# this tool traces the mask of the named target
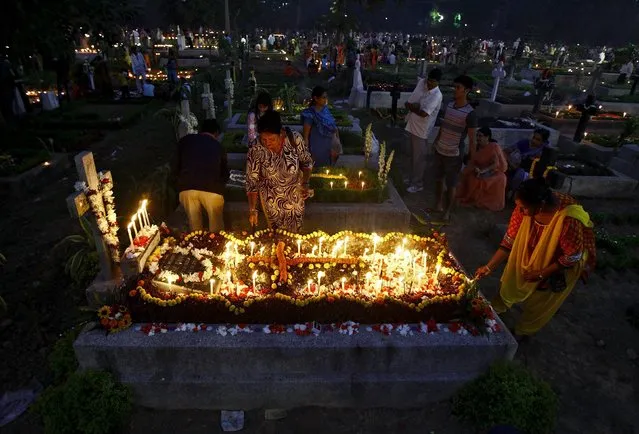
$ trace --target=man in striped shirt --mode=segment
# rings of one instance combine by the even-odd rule
[[[454,100],[447,105],[442,123],[434,144],[436,185],[437,189],[436,194],[437,200],[436,211],[443,212],[443,220],[450,220],[450,213],[455,201],[457,183],[462,166],[463,154],[465,147],[465,139],[468,135],[470,158],[474,155],[476,149],[475,136],[475,131],[477,127],[477,117],[467,98],[468,93],[472,88],[473,82],[470,77],[463,75],[454,79]],[[445,198],[444,183],[446,187],[446,196]]]

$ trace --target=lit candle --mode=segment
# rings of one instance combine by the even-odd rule
[[[318,288],[318,292],[321,291],[321,278],[325,276],[325,273],[323,271],[319,271],[317,275],[318,281],[318,285],[317,283]]]
[[[587,137],[588,133],[589,132],[584,132],[584,138]]]
[[[420,274],[419,272],[418,279],[418,289],[421,290],[421,286],[422,278],[424,277],[424,273],[422,271]]]
[[[365,186],[365,182],[363,180],[361,183],[361,190],[363,191]]]
[[[260,249],[259,254],[260,252],[260,256],[263,256],[264,248],[264,247],[263,245]]]
[[[363,255],[365,257],[366,257],[369,251],[369,248],[365,248]]]
[[[441,264],[439,263],[437,263],[436,268],[435,276],[435,280],[438,280],[438,278],[441,268]]]
[[[141,206],[136,213],[137,217],[138,222],[139,220],[140,227],[140,231],[146,226],[145,221],[143,217],[143,212]]]
[[[330,172],[327,168],[326,173],[327,176]]]
[[[572,105],[568,105],[568,110],[569,112],[572,108]]]
[[[254,271],[252,275],[253,290],[255,291],[257,289],[256,285],[257,271]]]
[[[232,275],[231,271],[227,271],[226,275],[227,279],[227,285],[231,285],[232,281]]]
[[[624,119],[625,118],[627,114],[625,111],[623,114]]]
[[[313,246],[311,256],[315,256],[315,253],[317,249],[317,246]]]
[[[365,276],[366,280],[366,287],[368,287],[370,283],[370,280],[372,276],[372,274],[371,272],[367,272]]]
[[[142,206],[144,218],[147,226],[150,226],[150,220],[149,218],[147,209],[148,201],[149,200],[145,199],[142,202]]]
[[[298,256],[301,256],[301,240],[299,239],[297,240]]]
[[[358,173],[358,178],[362,179],[361,178],[362,174],[364,172],[360,171]]]
[[[344,256],[347,256],[347,244],[348,246],[349,237],[346,237],[344,241]]]
[[[399,287],[397,292],[399,293],[399,289],[401,289],[403,295],[405,292],[404,278],[402,277],[400,277],[398,282],[399,286],[398,284]]]
[[[334,184],[332,180],[329,184],[330,184],[330,188],[333,189],[333,184]]]
[[[251,256],[253,256],[254,255],[255,243],[256,242],[252,241],[250,242]]]
[[[319,242],[319,246],[318,253],[319,251],[318,255],[321,256],[322,256],[322,245],[324,237],[320,237]]]
[[[308,285],[308,292],[310,295],[311,291],[311,287],[312,281],[310,278],[307,283]]]
[[[210,294],[212,297],[213,293],[213,290],[215,281],[214,279],[210,279]]]
[[[373,255],[377,254],[376,253],[376,249],[378,241],[378,237],[376,233],[374,233],[372,234],[373,238],[373,245],[374,243]]]
[[[555,114],[556,116],[557,119],[559,115],[559,110],[557,110]]]
[[[348,181],[344,181],[344,188],[347,189],[348,185]]]
[[[137,215],[134,214],[131,219],[131,223],[134,230],[134,238],[137,238],[138,234],[137,226],[136,226],[135,222]]]
[[[131,229],[133,224],[134,223],[130,222],[127,227],[128,234],[131,247],[133,244],[133,240],[132,233]]]
[[[346,279],[347,278],[343,277],[341,279],[342,292],[345,292],[345,285]]]

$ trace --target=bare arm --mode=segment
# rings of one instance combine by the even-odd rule
[[[307,147],[309,146],[310,140],[310,136],[311,128],[312,128],[311,124],[305,122],[303,126],[303,135],[304,141]]]
[[[471,160],[474,156],[476,151],[476,128],[469,128],[468,130],[469,146],[469,150]]]

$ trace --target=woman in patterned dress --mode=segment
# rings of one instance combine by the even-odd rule
[[[516,208],[512,214],[508,228],[499,248],[488,263],[477,270],[475,276],[479,279],[491,274],[503,261],[508,260],[501,281],[500,293],[491,301],[496,313],[503,313],[517,303],[523,303],[523,312],[515,328],[515,337],[520,341],[537,332],[548,323],[570,293],[580,278],[585,279],[588,270],[594,268],[596,256],[593,225],[587,212],[570,196],[552,191],[542,177],[523,182],[516,195]]]
[[[274,111],[267,111],[258,121],[258,139],[256,144],[250,148],[247,155],[246,176],[246,186],[249,205],[249,222],[254,228],[258,223],[257,204],[259,198],[270,229],[283,229],[297,234],[302,227],[305,205],[304,201],[309,197],[309,180],[313,162],[307,146],[299,133],[283,128],[280,115]]]

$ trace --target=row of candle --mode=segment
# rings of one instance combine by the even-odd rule
[[[140,206],[136,212],[131,218],[130,222],[127,227],[130,244],[133,247],[134,241],[138,236],[138,233],[142,231],[143,228],[151,226],[151,225],[147,209],[148,204],[148,200],[144,199],[141,203]]]

